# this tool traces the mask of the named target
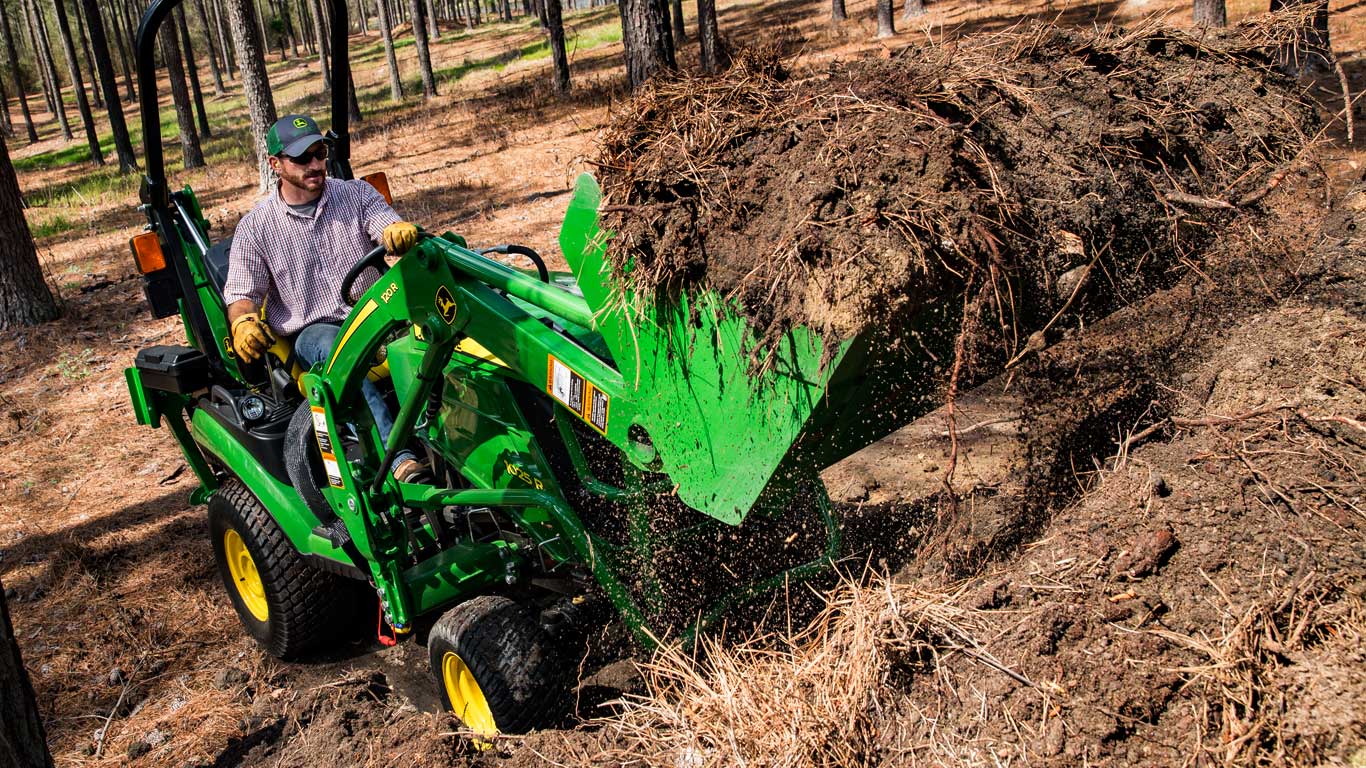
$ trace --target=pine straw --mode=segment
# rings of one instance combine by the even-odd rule
[[[933,592],[880,579],[873,587],[862,587],[849,583],[832,594],[823,613],[802,631],[784,638],[758,637],[731,649],[704,637],[694,656],[670,646],[643,668],[649,695],[625,699],[621,713],[607,722],[608,729],[624,747],[593,758],[598,762],[668,766],[862,766],[877,763],[899,707],[897,676],[912,668],[937,673],[948,656],[961,654],[1019,680],[1025,680],[990,654],[978,640],[986,628],[982,612],[960,606],[961,593]]]

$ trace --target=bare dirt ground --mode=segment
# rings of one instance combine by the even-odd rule
[[[1363,197],[1348,195],[1366,163],[1344,144],[1341,123],[1330,123],[1322,170],[1286,185],[1303,203],[1278,236],[1295,248],[1257,259],[1228,258],[1118,317],[1075,331],[1016,375],[1000,378],[960,398],[956,507],[940,495],[950,448],[942,412],[929,415],[826,472],[856,555],[898,575],[901,616],[948,615],[935,632],[884,633],[900,651],[874,675],[883,719],[848,718],[863,731],[830,730],[824,737],[856,746],[855,763],[1359,764],[1363,758],[1363,466],[1366,462],[1366,319],[1363,315]],[[335,656],[297,665],[274,662],[241,633],[215,573],[202,509],[187,504],[193,483],[168,436],[135,428],[121,374],[139,347],[181,338],[175,321],[149,321],[125,243],[140,223],[127,183],[71,189],[83,167],[20,171],[25,193],[55,201],[30,213],[34,225],[62,214],[77,226],[39,241],[40,256],[67,309],[61,321],[0,337],[0,571],[58,765],[618,764],[626,755],[667,765],[732,764],[707,727],[750,732],[698,703],[692,720],[661,715],[704,698],[652,674],[659,708],[629,711],[624,725],[565,727],[477,751],[436,708],[423,652],[411,644],[381,651],[365,634]],[[426,108],[411,102],[376,112],[357,131],[356,170],[388,170],[400,212],[434,230],[455,229],[477,243],[524,242],[551,255],[568,191],[622,90],[617,43],[575,52],[576,95],[550,98],[544,60],[466,74]],[[722,27],[739,40],[778,33],[796,44],[798,65],[869,55],[963,28],[1000,29],[1026,17],[1087,25],[1179,8],[1159,0],[1091,5],[946,3],[934,6],[925,29],[873,42],[870,2],[850,2],[851,24],[831,31],[826,2],[723,3]],[[254,202],[254,176],[237,132],[218,138],[223,163],[174,177],[194,187],[221,234]],[[594,718],[621,692],[645,692],[643,678],[609,628],[577,691],[577,717]],[[536,39],[535,30],[516,24],[446,39],[436,51],[438,67],[480,61]],[[1366,6],[1335,1],[1332,32],[1354,92],[1366,88]],[[280,111],[316,107],[316,63],[273,65]],[[969,633],[984,649],[970,654],[943,641],[945,623]],[[374,62],[356,67],[361,91],[383,86],[385,75]],[[615,9],[570,16],[586,29],[614,21]],[[62,146],[54,139],[11,151],[17,160]],[[1329,111],[1342,108],[1328,79],[1318,91]],[[696,742],[680,753],[679,733]]]

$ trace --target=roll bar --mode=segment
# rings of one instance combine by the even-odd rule
[[[136,62],[146,170],[141,191],[142,201],[161,211],[169,211],[170,201],[164,163],[157,87],[155,45],[157,34],[162,24],[184,0],[153,0],[140,22],[136,37]],[[332,11],[331,34],[332,62],[331,127],[327,134],[332,144],[329,156],[329,169],[334,178],[352,179],[350,163],[349,112],[350,76],[348,42],[348,10],[346,0],[328,0]]]

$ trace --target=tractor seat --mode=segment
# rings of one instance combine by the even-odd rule
[[[229,255],[232,241],[232,237],[227,237],[210,247],[205,258],[205,262],[208,274],[218,293],[222,296],[228,275],[229,261]]]

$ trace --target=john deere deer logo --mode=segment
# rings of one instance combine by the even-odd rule
[[[306,119],[302,118],[296,118],[293,122],[293,126],[299,129],[303,129],[308,127],[308,123]]]
[[[442,318],[448,324],[453,324],[457,313],[457,306],[449,290],[444,285],[439,287],[436,293],[435,298],[436,307]]]

